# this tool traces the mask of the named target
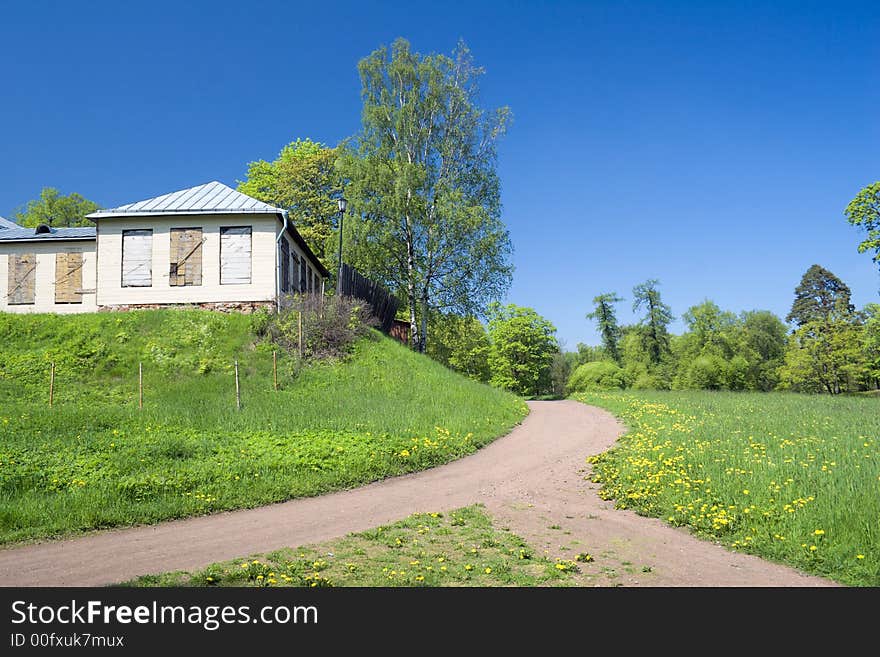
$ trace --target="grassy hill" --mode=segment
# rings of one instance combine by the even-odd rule
[[[193,310],[163,310],[69,316],[0,314],[0,543],[58,536],[89,529],[144,523],[313,495],[428,467],[465,455],[508,431],[527,414],[525,403],[512,395],[471,381],[377,333],[360,341],[346,361],[302,367],[286,353],[278,352],[278,390],[273,390],[272,345],[256,339],[249,316]],[[233,363],[240,364],[242,409],[236,410]],[[138,363],[144,367],[144,409],[138,409]],[[56,366],[54,405],[48,408],[50,365]]]

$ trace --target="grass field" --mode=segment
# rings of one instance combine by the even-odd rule
[[[254,555],[213,565],[196,572],[177,572],[144,576],[124,585],[129,586],[237,586],[270,587],[372,586],[563,586],[572,584],[572,575],[580,571],[580,564],[592,562],[591,555],[578,555],[580,562],[569,560],[552,561],[535,553],[521,539],[506,529],[495,527],[480,504],[456,510],[446,515],[438,513],[417,514],[399,522],[317,545],[279,550],[263,555]]]
[[[594,480],[602,484],[601,495],[618,505],[683,526],[740,551],[752,553],[852,585],[880,586],[880,401],[875,398],[704,392],[641,392],[637,393],[587,393],[575,395],[580,401],[606,408],[622,419],[630,429],[615,448],[593,459]]]
[[[525,402],[513,396],[468,380],[378,334],[359,342],[347,361],[299,368],[294,359],[279,353],[279,391],[273,390],[271,345],[256,343],[248,316],[197,311],[168,310],[65,316],[0,314],[0,543],[54,537],[85,530],[143,523],[257,505],[344,488],[442,463],[466,454],[505,433],[527,413]],[[236,411],[232,360],[240,361],[243,408]],[[144,362],[145,409],[137,410],[137,362]],[[49,362],[56,362],[55,405],[48,409]]]

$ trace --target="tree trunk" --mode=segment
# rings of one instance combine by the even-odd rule
[[[418,348],[420,340],[419,331],[416,314],[416,307],[415,270],[414,255],[412,241],[408,239],[407,246],[407,268],[408,272],[407,289],[407,297],[410,319],[410,344],[411,348]]]
[[[419,337],[419,343],[418,350],[421,354],[426,352],[428,313],[428,294],[427,290],[423,290],[421,300],[421,309],[422,313],[421,318],[421,329]]]

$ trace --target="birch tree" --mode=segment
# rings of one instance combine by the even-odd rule
[[[450,57],[442,54],[422,55],[411,50],[408,41],[398,38],[389,49],[383,46],[358,63],[363,99],[362,128],[339,163],[347,183],[346,194],[353,207],[351,228],[346,227],[346,256],[369,276],[380,279],[404,298],[408,309],[412,346],[424,353],[430,312],[455,312],[462,315],[479,315],[490,301],[500,298],[509,287],[512,275],[510,238],[501,218],[500,185],[496,169],[496,144],[508,126],[510,115],[508,108],[486,111],[478,105],[478,82],[483,70],[475,65],[467,47],[461,42]]]

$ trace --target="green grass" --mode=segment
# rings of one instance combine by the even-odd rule
[[[580,571],[579,565],[570,559],[553,561],[535,554],[521,539],[507,530],[495,528],[481,504],[456,510],[447,515],[439,513],[416,514],[402,521],[320,544],[276,551],[215,564],[195,572],[177,572],[144,576],[125,584],[129,586],[238,586],[271,587],[367,586],[373,587],[422,586],[561,586],[573,584],[572,574]],[[584,562],[593,561],[589,555],[579,555]]]
[[[606,408],[622,419],[630,430],[612,450],[594,458],[594,480],[603,484],[600,494],[618,505],[686,527],[737,550],[754,554],[852,585],[880,586],[880,400],[866,397],[837,397],[784,394],[689,392],[641,392],[637,393],[585,393],[574,396],[581,401]]]
[[[524,402],[512,395],[472,382],[376,333],[358,343],[346,361],[301,368],[292,357],[279,353],[279,391],[272,390],[272,345],[256,343],[248,316],[201,311],[167,310],[70,316],[0,314],[0,543],[61,536],[85,530],[143,523],[258,505],[345,488],[443,463],[471,452],[509,430],[528,412]],[[243,409],[236,411],[232,360],[240,362]],[[137,362],[144,362],[145,406],[140,412],[137,403]],[[56,362],[55,406],[47,408],[50,361]]]

